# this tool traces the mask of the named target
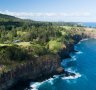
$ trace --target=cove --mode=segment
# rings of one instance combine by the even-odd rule
[[[75,49],[79,51],[80,52],[73,52],[70,54],[72,58],[71,59],[67,59],[62,61],[61,64],[65,69],[71,72],[75,72],[76,74],[76,76],[74,77],[64,77],[57,75],[54,76],[54,78],[51,78],[47,80],[46,81],[33,83],[33,82],[30,83],[30,87],[32,87],[32,88],[28,90],[96,90],[96,40],[94,39],[90,39],[88,40],[79,42],[76,46],[75,44]]]

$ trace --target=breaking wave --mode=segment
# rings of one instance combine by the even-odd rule
[[[77,52],[75,53],[77,54],[82,54],[84,52],[79,51]]]
[[[81,75],[80,73],[75,73],[75,76],[73,76],[63,77],[61,78],[66,80],[67,79],[76,79],[82,76]]]

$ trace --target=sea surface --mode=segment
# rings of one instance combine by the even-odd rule
[[[63,75],[54,75],[54,77],[48,79],[42,82],[33,82],[31,81],[28,86],[29,87],[26,87],[22,89],[18,88],[17,90],[96,90],[96,39],[87,39],[89,40],[85,39],[87,40],[82,40],[82,41],[75,45],[75,49],[79,51],[80,52],[73,52],[70,54],[72,58],[66,59],[61,62],[61,66],[65,68],[66,71],[72,72],[76,74],[75,76],[64,77]],[[23,87],[22,85],[21,87]]]

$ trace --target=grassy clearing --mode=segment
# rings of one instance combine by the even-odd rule
[[[0,44],[0,46],[12,46],[12,44]]]
[[[29,43],[31,42],[19,42],[14,44],[17,44],[15,45],[23,46],[24,47],[32,45]]]
[[[26,47],[31,45],[30,42],[17,42],[19,43],[7,44],[2,44],[1,42],[0,46],[12,46],[13,44],[16,45]]]
[[[78,29],[81,27],[73,26],[59,26],[66,29],[67,30],[71,30],[73,28],[75,29],[73,30]]]
[[[62,43],[55,40],[51,40],[50,42],[49,40],[48,47],[49,45],[49,50],[50,50],[55,53],[59,51],[62,47]]]
[[[17,31],[17,35],[18,35],[22,36],[27,34],[27,32],[19,31]]]
[[[59,26],[66,29],[71,29],[73,27],[71,26]]]
[[[66,35],[66,32],[62,31],[59,31],[63,34],[61,35]]]

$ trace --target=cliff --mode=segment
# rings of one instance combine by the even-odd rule
[[[25,80],[24,79],[26,80],[27,79],[37,80],[35,79],[48,75],[52,75],[57,73],[61,73],[62,70],[58,68],[60,68],[60,59],[58,55],[44,55],[46,56],[42,56],[36,59],[35,60],[35,64],[32,60],[32,62],[28,62],[19,66],[12,70],[7,72],[8,73],[3,73],[0,77],[0,90],[6,90],[6,88],[9,89],[7,88],[11,86],[19,80],[21,79]],[[41,61],[42,59],[42,63]],[[38,64],[39,62],[39,66]]]
[[[35,80],[46,77],[50,77],[50,76],[62,73],[64,73],[64,71],[62,67],[60,66],[61,60],[62,59],[70,57],[69,54],[70,52],[74,50],[74,44],[76,43],[70,43],[66,45],[66,48],[64,48],[57,53],[59,54],[54,55],[56,54],[52,55],[46,55],[38,57],[39,58],[34,58],[34,60],[27,62],[24,64],[19,65],[19,66],[14,69],[11,69],[13,70],[6,72],[8,73],[3,73],[0,77],[0,90],[6,90],[6,87],[8,90],[8,86],[9,87],[16,83],[17,82],[19,82],[17,81],[21,79],[25,80],[28,79]],[[79,42],[78,41],[82,39],[80,38],[82,37],[78,36],[78,39],[75,39],[74,37],[75,42]],[[67,72],[65,72],[66,74],[67,76]]]
[[[66,48],[62,48],[59,52],[58,50],[58,54],[53,54],[45,55],[35,58],[33,58],[35,59],[31,61],[27,61],[26,63],[21,64],[14,69],[12,69],[9,71],[5,73],[5,71],[2,75],[1,73],[0,80],[0,90],[5,90],[7,89],[15,83],[19,81],[18,80],[22,79],[24,80],[29,79],[36,80],[42,77],[43,78],[47,76],[51,76],[55,74],[57,74],[64,73],[63,67],[62,69],[60,66],[60,64],[61,60],[66,58],[70,57],[69,54],[70,52],[74,51],[74,44],[78,43],[81,39],[86,38],[95,38],[95,34],[93,33],[90,34],[90,32],[86,33],[88,32],[85,32],[81,34],[80,35],[76,34],[75,35],[71,37],[74,41],[75,42],[64,43],[66,46]],[[65,73],[67,75],[69,75],[66,71]]]

